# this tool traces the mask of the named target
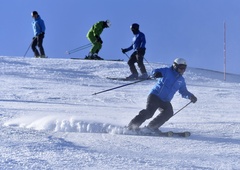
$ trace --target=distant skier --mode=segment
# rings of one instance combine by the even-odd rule
[[[128,125],[128,129],[132,130],[133,129],[138,129],[141,124],[147,119],[150,119],[154,114],[157,109],[159,108],[160,114],[150,122],[147,126],[150,130],[156,130],[160,127],[173,116],[173,108],[170,102],[177,91],[181,94],[183,98],[190,99],[194,104],[198,99],[191,93],[187,90],[185,80],[183,76],[182,76],[186,69],[187,65],[186,61],[181,58],[174,59],[173,66],[169,67],[161,68],[153,70],[152,76],[159,79],[156,85],[154,86],[149,95],[147,101],[146,109],[141,110],[138,115],[133,118]]]
[[[84,58],[86,59],[103,60],[103,58],[99,57],[98,54],[102,47],[103,42],[100,36],[103,30],[103,29],[108,28],[112,25],[111,24],[109,20],[105,20],[107,21],[100,21],[94,24],[88,32],[87,35],[87,37],[89,40],[93,45],[93,46],[90,51],[88,55]]]
[[[143,60],[145,53],[146,49],[145,47],[146,41],[144,33],[140,32],[139,28],[139,24],[135,23],[131,25],[130,28],[134,35],[133,42],[133,43],[130,47],[123,49],[122,50],[122,51],[124,54],[129,51],[131,50],[135,50],[134,51],[131,55],[128,61],[128,64],[130,68],[132,74],[126,78],[129,79],[139,79],[137,78],[143,79],[147,79],[148,77],[148,73],[147,75],[146,69],[144,65]],[[138,77],[138,72],[135,66],[135,64],[137,61],[138,67],[139,67],[142,74],[142,75]]]
[[[37,11],[33,11],[31,14],[32,17],[34,21],[33,20],[32,24],[34,35],[32,42],[32,44],[31,46],[33,51],[36,58],[46,58],[43,46],[42,46],[45,33],[45,28],[46,30],[44,22],[41,18]],[[39,49],[39,52],[36,47],[37,45]],[[39,53],[40,50],[40,55]]]

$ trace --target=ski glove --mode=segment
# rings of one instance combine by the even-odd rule
[[[129,50],[125,49],[120,49],[122,50],[122,54],[123,52],[124,54]]]
[[[162,73],[160,72],[154,72],[153,74],[153,78],[158,78],[162,77]]]
[[[192,103],[196,103],[197,99],[193,94],[190,98],[190,99]]]

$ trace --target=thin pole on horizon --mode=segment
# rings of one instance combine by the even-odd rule
[[[226,23],[224,20],[224,81],[226,81]]]

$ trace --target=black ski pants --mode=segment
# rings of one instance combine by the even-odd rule
[[[163,101],[155,95],[153,94],[149,94],[147,101],[146,109],[141,110],[138,115],[134,117],[131,121],[129,125],[130,126],[134,125],[139,126],[146,120],[151,118],[153,116],[157,109],[159,109],[160,113],[160,114],[153,119],[148,125],[148,127],[155,129],[159,128],[161,126],[173,116],[173,110],[172,106],[170,102],[165,102]]]
[[[41,34],[33,38],[31,48],[32,46],[32,50],[34,53],[35,57],[36,57],[40,56],[41,55],[45,55],[44,49],[42,45],[44,36],[44,34]],[[38,52],[37,48],[35,47],[38,46],[39,50]],[[40,55],[39,55],[39,51],[41,52],[40,53]]]
[[[139,49],[138,51],[134,51],[130,57],[128,61],[128,64],[130,68],[131,73],[134,74],[138,74],[137,70],[135,66],[135,63],[137,63],[139,68],[140,68],[140,70],[142,74],[145,73],[146,73],[146,69],[144,65],[143,60],[145,54],[145,50],[147,49],[144,48]]]

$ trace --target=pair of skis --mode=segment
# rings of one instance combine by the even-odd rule
[[[187,137],[191,136],[191,133],[187,131],[183,132],[177,132],[169,131],[163,132],[159,130],[152,131],[147,128],[148,127],[142,127],[144,128],[140,128],[133,130],[125,130],[127,131],[123,134],[129,135],[144,136],[148,136],[165,137]]]
[[[98,60],[101,61],[125,61],[122,59],[104,59],[102,60]],[[71,58],[69,59],[80,60],[86,60],[99,61],[96,59],[92,59],[78,58]]]
[[[126,81],[133,81],[144,80],[142,81],[147,80],[155,80],[155,79],[148,77],[150,78],[144,79],[139,79],[141,78],[133,79],[126,78],[112,77],[107,77],[107,79],[113,80]]]
[[[178,132],[168,131],[166,132],[161,132],[155,133],[157,132],[151,133],[145,133],[137,132],[137,135],[146,136],[151,136],[166,137],[188,137],[192,134],[191,133],[187,131],[185,132]]]

